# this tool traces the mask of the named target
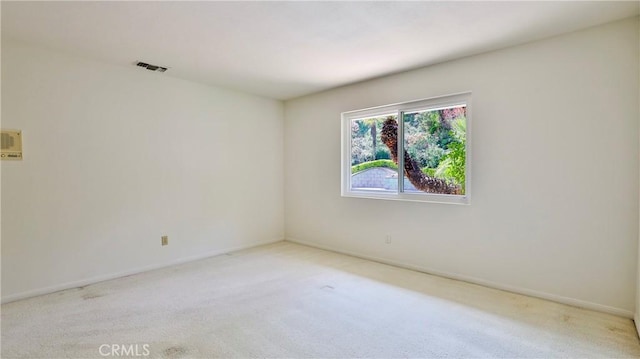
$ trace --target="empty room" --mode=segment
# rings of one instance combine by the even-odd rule
[[[636,1],[454,2],[168,2],[55,2],[1,1],[1,19],[1,358],[640,358],[640,255],[640,3]]]

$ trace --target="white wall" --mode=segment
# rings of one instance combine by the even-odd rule
[[[283,106],[281,102],[237,93],[180,80],[134,67],[119,67],[2,41],[2,128],[23,130],[25,160],[18,162],[2,161],[2,296],[5,301],[124,274],[283,238]],[[169,247],[160,247],[160,235],[169,235]]]
[[[638,259],[637,268],[638,272],[637,273],[635,286],[636,290],[636,299],[635,308],[634,323],[639,336],[640,336],[640,236],[639,234],[638,245]],[[640,227],[640,217],[638,222]],[[640,196],[639,198],[639,205],[640,203]],[[640,152],[639,154],[639,160],[640,158]],[[639,82],[640,84],[640,77]],[[640,181],[639,184],[640,187]],[[639,120],[640,122],[640,117]],[[640,136],[640,131],[639,134]]]
[[[639,234],[638,243],[638,260],[637,269],[638,271],[636,281],[636,300],[634,321],[637,332],[640,337],[640,236]],[[638,74],[638,81],[640,85],[640,71]],[[638,33],[640,38],[640,28],[638,28]],[[640,93],[639,95],[639,108],[640,106]],[[640,216],[639,218],[638,223],[640,227]],[[640,204],[640,196],[639,198],[639,206]],[[640,123],[640,116],[638,119]],[[640,152],[639,154],[639,161],[640,159]],[[640,137],[640,130],[639,135]],[[640,187],[640,180],[639,185]]]
[[[285,210],[287,239],[383,260],[447,275],[632,317],[634,311],[638,236],[638,182],[639,54],[638,17],[549,39],[349,86],[285,102]],[[400,202],[340,197],[340,112],[465,91],[474,92],[472,197],[470,206]],[[385,234],[393,235],[393,244],[385,245]]]

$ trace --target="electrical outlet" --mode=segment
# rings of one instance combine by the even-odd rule
[[[168,236],[162,236],[161,239],[161,245],[164,246],[168,245]]]
[[[392,239],[391,235],[386,235],[385,242],[387,244],[391,244],[392,240]]]

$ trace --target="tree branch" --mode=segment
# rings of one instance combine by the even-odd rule
[[[414,186],[419,190],[430,193],[447,194],[462,194],[462,190],[460,186],[450,183],[445,180],[428,176],[422,172],[417,162],[411,158],[407,151],[404,151],[404,171],[405,175]],[[381,140],[388,148],[392,156],[393,161],[398,164],[397,142],[398,124],[391,116],[384,121],[381,136]]]

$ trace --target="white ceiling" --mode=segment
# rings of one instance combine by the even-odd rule
[[[547,37],[640,14],[640,2],[379,2],[3,2],[1,4],[3,40],[11,38],[116,64],[131,65],[138,60],[171,68],[160,76],[172,76],[278,99],[288,99],[351,83]]]

